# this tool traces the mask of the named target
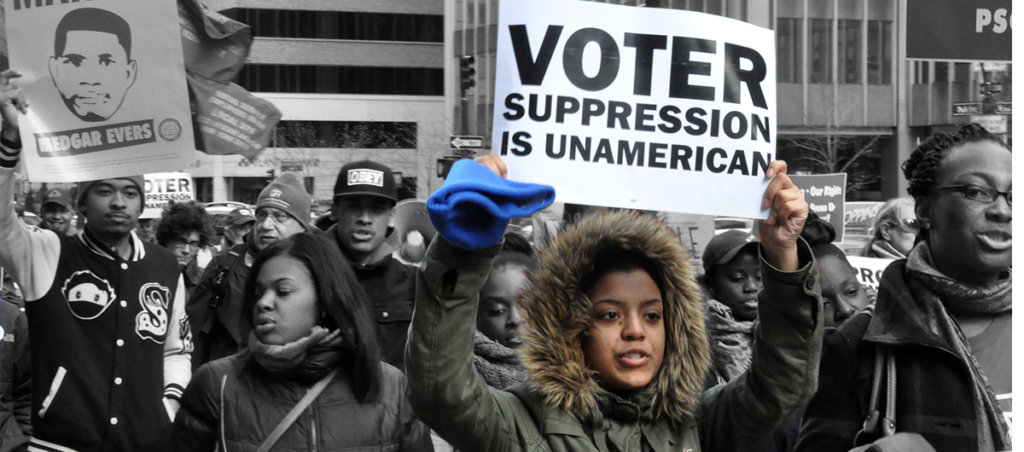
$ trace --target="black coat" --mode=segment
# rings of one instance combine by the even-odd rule
[[[225,444],[227,451],[255,451],[310,388],[298,382],[278,379],[265,371],[244,352],[203,365],[195,374],[182,399],[182,406],[176,417],[170,449],[178,452],[215,450],[215,444]],[[380,392],[375,400],[359,404],[343,374],[339,373],[275,444],[274,451],[330,451],[353,450],[432,451],[429,430],[415,418],[405,395],[406,380],[403,374],[390,365],[382,364]]]
[[[847,451],[854,446],[854,437],[863,425],[871,392],[875,346],[886,343],[894,353],[896,366],[896,431],[920,433],[937,451],[966,452],[979,450],[974,422],[973,385],[968,367],[958,356],[953,347],[927,328],[928,322],[916,307],[915,296],[907,287],[905,261],[896,261],[883,272],[875,313],[861,312],[837,329],[826,332],[817,392],[807,409],[796,447],[796,451]],[[884,334],[867,335],[868,325],[885,324]],[[884,377],[879,398],[885,399]]]

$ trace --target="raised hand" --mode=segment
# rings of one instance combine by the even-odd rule
[[[2,133],[4,137],[10,141],[16,141],[18,138],[18,113],[26,114],[28,107],[28,103],[23,92],[16,82],[17,78],[21,77],[21,73],[11,69],[0,72],[0,117],[2,117],[3,125]]]
[[[769,185],[764,196],[762,207],[770,209],[769,219],[758,221],[758,229],[766,261],[782,271],[794,271],[798,269],[799,261],[797,253],[797,242],[808,215],[808,206],[801,192],[786,173],[788,168],[785,161],[778,160],[771,163],[766,174],[767,178],[774,178]]]
[[[478,163],[483,165],[490,169],[503,178],[507,178],[508,169],[506,164],[500,156],[496,154],[490,154],[482,156],[473,159]]]

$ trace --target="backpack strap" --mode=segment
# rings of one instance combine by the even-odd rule
[[[256,452],[269,452],[280,438],[297,419],[302,413],[318,396],[333,379],[337,373],[337,369],[335,369],[309,389],[304,396],[275,428],[259,447]]]

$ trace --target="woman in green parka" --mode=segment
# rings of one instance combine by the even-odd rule
[[[489,388],[474,370],[472,356],[478,294],[500,245],[468,249],[451,243],[465,243],[458,228],[470,227],[475,221],[460,221],[457,214],[431,215],[439,232],[418,272],[416,306],[406,351],[410,401],[419,417],[460,451],[739,451],[769,432],[807,402],[815,391],[823,322],[816,266],[807,244],[798,239],[809,208],[786,173],[786,162],[776,161],[769,166],[770,182],[761,206],[771,209],[769,219],[760,223],[759,259],[765,285],[760,297],[752,366],[742,377],[702,392],[709,356],[700,291],[691,259],[675,233],[653,217],[625,212],[591,217],[558,235],[541,252],[541,269],[533,275],[522,300],[527,334],[520,352],[531,379],[502,391]],[[454,171],[444,186],[485,187],[465,199],[487,198],[479,207],[461,207],[466,215],[487,215],[514,199],[518,183],[502,186],[507,170],[499,156],[489,155],[459,164],[481,166],[472,171]],[[431,198],[452,192],[444,187]]]

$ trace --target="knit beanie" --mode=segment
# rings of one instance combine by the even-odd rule
[[[514,217],[527,217],[554,202],[555,192],[552,186],[506,180],[478,162],[464,158],[453,165],[446,180],[440,189],[428,198],[426,206],[431,221],[439,233],[450,243],[462,249],[473,250],[486,248],[499,242],[510,220]]]
[[[145,183],[143,175],[135,175],[137,176],[132,176],[116,178],[112,178],[89,181],[80,183],[79,188],[76,206],[81,206],[85,203],[87,194],[95,184],[103,180],[120,179],[128,180],[134,183],[142,196],[144,207],[145,189]]]
[[[259,194],[256,205],[256,209],[263,207],[271,207],[279,209],[287,213],[301,223],[306,230],[310,230],[309,224],[311,208],[311,197],[306,190],[300,177],[295,172],[283,172],[280,176],[265,187]]]

